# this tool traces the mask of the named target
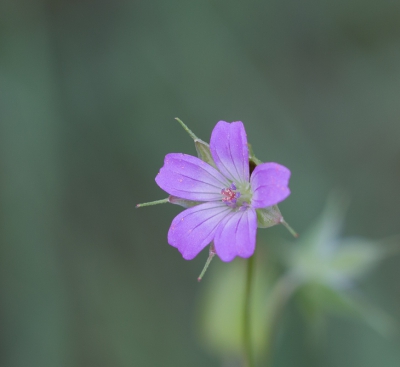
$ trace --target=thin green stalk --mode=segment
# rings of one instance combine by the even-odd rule
[[[142,207],[155,205],[167,203],[169,202],[169,198],[167,198],[165,199],[159,200],[151,202],[144,203],[138,204],[137,203],[136,208],[138,208]]]
[[[209,256],[203,269],[200,275],[197,280],[198,280],[199,283],[202,279],[212,260],[216,253],[214,248],[214,244],[212,243],[210,246],[209,252]]]
[[[191,136],[193,140],[199,140],[195,134],[188,128],[186,124],[182,123],[184,122],[179,119],[180,118],[175,118],[175,120],[179,122],[186,132]]]
[[[299,237],[298,233],[295,231],[294,230],[282,217],[280,221],[283,224],[294,237],[297,238]]]
[[[243,342],[245,358],[245,363],[246,367],[254,367],[254,360],[252,347],[251,334],[251,322],[250,318],[251,312],[251,294],[253,282],[254,266],[254,255],[248,259],[247,264],[246,283],[244,304],[243,313]]]

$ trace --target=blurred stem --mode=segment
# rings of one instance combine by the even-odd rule
[[[271,308],[270,315],[269,324],[267,328],[267,332],[265,353],[266,363],[264,365],[269,367],[272,366],[273,348],[278,330],[278,325],[285,306],[289,299],[300,284],[300,281],[293,276],[293,274],[288,273],[278,279],[268,298],[271,303],[267,306]]]
[[[247,262],[246,283],[244,304],[243,313],[243,340],[245,359],[245,367],[254,367],[254,363],[252,350],[250,321],[251,307],[251,293],[253,280],[254,268],[254,255],[249,258]]]

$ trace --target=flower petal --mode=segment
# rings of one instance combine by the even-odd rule
[[[180,153],[172,153],[166,155],[163,166],[155,179],[157,184],[165,191],[169,194],[184,199],[198,201],[208,201],[221,200],[221,190],[229,185],[228,180],[223,176],[213,167],[196,157]]]
[[[217,228],[222,219],[228,215],[233,210],[222,202],[207,202],[188,209],[182,212],[175,217],[170,227],[168,234],[168,243],[178,249],[186,260],[191,260],[206,246],[213,240]]]
[[[245,210],[240,210],[230,214],[223,219],[219,225],[214,240],[215,251],[222,260],[227,262],[232,260],[237,256],[247,258],[254,254],[256,241],[257,219],[256,211],[252,207]]]
[[[224,121],[219,121],[213,130],[210,141],[210,148],[215,164],[221,173],[235,183],[243,183],[249,181],[249,157],[246,133],[242,121],[228,123]]]
[[[282,201],[291,194],[288,187],[288,183],[291,173],[289,169],[277,163],[264,163],[257,166],[252,173],[250,181],[253,193],[252,202],[252,208],[262,208],[274,205]]]

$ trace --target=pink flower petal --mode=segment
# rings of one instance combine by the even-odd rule
[[[207,202],[188,209],[182,212],[175,217],[170,227],[168,234],[168,243],[178,249],[186,260],[191,260],[206,246],[213,240],[215,232],[219,223],[233,210],[221,202]]]
[[[231,213],[223,219],[219,225],[214,238],[214,244],[217,255],[224,261],[227,262],[232,260],[237,256],[247,258],[253,255],[255,248],[256,241],[257,219],[256,211],[252,208]]]
[[[250,181],[253,193],[251,206],[255,208],[262,208],[274,205],[282,201],[291,194],[288,187],[288,183],[291,173],[289,169],[277,163],[264,163],[257,166],[252,173]]]
[[[249,157],[246,133],[242,121],[228,123],[224,121],[219,121],[213,130],[210,142],[210,148],[212,156],[217,167],[222,174],[235,183],[241,183],[248,182],[249,178]]]
[[[172,153],[166,155],[163,166],[155,179],[157,184],[165,191],[169,194],[184,199],[198,201],[206,201],[221,200],[221,190],[229,185],[229,181],[214,168],[198,158],[188,155],[180,153]]]

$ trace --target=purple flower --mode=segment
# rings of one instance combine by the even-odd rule
[[[257,165],[250,176],[249,167],[249,154],[246,133],[242,122],[231,122],[219,121],[213,130],[210,142],[210,150],[216,168],[196,157],[180,153],[173,153],[166,155],[163,166],[155,179],[157,184],[169,194],[183,199],[201,203],[185,210],[175,217],[168,232],[168,243],[178,249],[186,260],[191,260],[206,246],[214,240],[215,253],[224,261],[231,261],[237,256],[248,258],[254,253],[256,241],[257,219],[257,214],[256,210],[272,206],[284,200],[290,193],[288,186],[290,170],[283,166],[276,163],[264,163]]]

